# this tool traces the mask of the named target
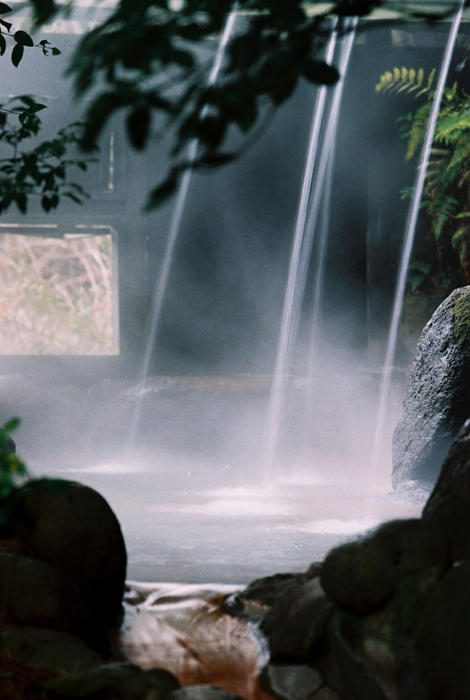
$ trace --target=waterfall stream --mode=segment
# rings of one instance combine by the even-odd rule
[[[190,168],[185,171],[178,193],[172,217],[160,274],[157,278],[154,290],[150,317],[150,325],[142,365],[141,375],[136,388],[136,401],[130,424],[128,440],[128,451],[131,452],[135,446],[142,408],[143,394],[149,371],[150,363],[159,327],[162,308],[171,268],[176,244],[180,231],[182,218],[191,181],[193,172]],[[208,80],[208,85],[213,85],[216,81],[222,65],[226,48],[235,27],[237,15],[237,11],[233,10],[228,17],[216,53],[211,71]],[[190,163],[194,162],[196,158],[199,144],[198,140],[194,139],[189,145],[187,156]],[[201,112],[201,117],[205,115],[206,107]]]
[[[307,161],[305,169],[294,235],[281,323],[281,327],[261,451],[261,467],[264,481],[269,484],[272,479],[273,463],[279,435],[280,420],[285,386],[284,382],[292,348],[298,329],[301,308],[314,239],[318,223],[329,166],[332,159],[345,76],[353,45],[357,21],[353,20],[342,46],[339,64],[340,80],[335,88],[323,137],[321,141],[321,130],[325,108],[327,88],[323,86],[319,89],[312,122]],[[325,61],[330,64],[333,59],[337,40],[337,31],[335,24],[326,52]],[[321,279],[323,273],[316,267],[317,278]],[[320,248],[326,249],[326,242],[320,241]],[[323,226],[329,226],[324,218]],[[319,152],[319,141],[322,147]],[[318,166],[316,160],[319,153]]]

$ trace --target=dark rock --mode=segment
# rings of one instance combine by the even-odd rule
[[[438,523],[449,538],[452,561],[457,561],[470,558],[470,419],[464,425],[457,438],[452,445],[442,467],[440,476],[431,495],[422,512],[422,520]]]
[[[74,482],[57,479],[40,479],[31,482],[20,492],[12,516],[14,535],[31,555],[45,562],[59,567],[77,584],[93,610],[103,621],[107,621],[119,613],[123,598],[127,559],[124,541],[119,524],[113,512],[103,497],[91,488]]]
[[[416,673],[411,673],[409,662],[413,655],[412,640],[427,601],[439,579],[440,573],[434,566],[406,576],[400,580],[392,600],[385,606],[361,619],[362,643],[362,655],[366,665],[389,698],[409,698],[403,690],[414,690],[409,699],[418,700],[422,695],[423,686]],[[421,694],[417,689],[421,685]]]
[[[52,680],[45,687],[53,698],[92,698],[96,700],[111,698],[115,700],[160,700],[179,687],[179,683],[170,672],[160,668],[156,668],[145,671],[130,663],[119,662],[102,665],[92,670],[74,674]]]
[[[14,629],[6,629],[0,632],[0,652],[6,653],[20,664],[59,674],[79,672],[99,665],[104,662],[104,658],[88,647],[78,638],[70,634],[49,629],[44,629],[29,627],[23,627]]]
[[[433,590],[428,599],[418,627],[415,644],[416,656],[416,668],[427,691],[427,700],[467,700],[470,696],[470,606],[469,602],[470,580],[470,562],[463,562],[451,569]]]
[[[224,600],[222,608],[225,613],[234,617],[238,617],[256,622],[263,620],[269,609],[279,601],[299,583],[305,580],[305,574],[300,574],[284,573],[258,579],[250,583],[243,591],[230,595]]]
[[[448,565],[448,549],[447,540],[437,523],[412,519],[392,521],[381,525],[371,534],[356,541],[345,544],[330,551],[323,564],[321,576],[321,583],[326,593],[339,605],[346,610],[361,615],[371,613],[388,602],[393,595],[400,580],[405,576],[435,566],[440,572]]]
[[[363,654],[362,618],[349,614],[336,608],[327,626],[327,652],[317,664],[320,672],[329,687],[333,688],[343,700],[391,700],[366,664]]]
[[[310,700],[313,693],[317,699],[317,693],[324,684],[319,672],[310,666],[306,665],[274,665],[268,664],[263,670],[259,678],[259,684],[262,690],[274,697],[280,700]]]
[[[4,622],[16,625],[49,628],[77,635],[90,647],[99,653],[106,656],[109,652],[109,644],[102,625],[95,617],[77,586],[65,573],[58,568],[40,561],[23,556],[2,552],[0,556],[0,609]]]
[[[261,629],[268,638],[271,655],[271,662],[275,663],[290,662],[303,662],[311,660],[313,652],[323,635],[327,621],[333,609],[333,604],[323,591],[319,578],[315,577],[307,581],[302,581],[288,591],[270,610],[261,625]]]
[[[395,431],[393,439],[393,462],[392,483],[394,488],[411,480],[435,483],[446,452],[464,422],[470,415],[470,373],[468,369],[470,361],[470,286],[455,290],[437,309],[424,329],[418,345],[404,401],[404,414]]]
[[[239,695],[223,690],[216,686],[208,684],[197,684],[195,685],[186,686],[177,690],[173,690],[166,696],[166,700],[243,700]]]

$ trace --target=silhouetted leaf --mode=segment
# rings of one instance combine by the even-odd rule
[[[53,16],[57,12],[57,7],[54,0],[31,0],[35,10],[34,14],[37,25],[43,24]]]
[[[23,56],[24,52],[24,48],[22,44],[16,44],[13,48],[11,56],[11,60],[14,66],[17,68]]]
[[[57,56],[61,54],[61,51],[56,47],[52,47],[52,54],[53,56]]]
[[[4,14],[12,11],[10,7],[6,4],[2,2],[0,2],[0,14]]]
[[[22,30],[18,30],[14,35],[14,38],[17,43],[22,45],[24,46],[31,47],[35,46],[33,40],[29,34]]]
[[[24,214],[26,214],[27,210],[27,199],[26,195],[22,192],[18,192],[15,198],[16,203],[20,211]]]
[[[149,211],[159,206],[176,192],[179,180],[179,169],[173,169],[168,178],[163,183],[152,190],[149,195],[145,206],[145,210]]]
[[[311,60],[303,64],[302,71],[303,75],[311,82],[329,86],[334,85],[340,77],[337,69],[333,66],[321,61]]]
[[[10,32],[12,25],[12,24],[2,19],[0,19],[0,25],[4,26],[7,30],[9,32]]]
[[[149,106],[138,106],[129,115],[127,119],[127,130],[130,141],[133,147],[138,150],[142,150],[146,145],[150,131],[151,117]]]
[[[0,55],[2,55],[5,53],[6,47],[6,42],[5,38],[1,32],[0,33]]]

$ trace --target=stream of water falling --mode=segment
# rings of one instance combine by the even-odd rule
[[[466,0],[459,0],[459,7],[452,23],[440,70],[438,81],[422,147],[413,194],[405,228],[404,239],[394,298],[391,322],[385,360],[382,373],[379,397],[379,405],[373,447],[368,476],[368,491],[373,490],[376,485],[381,451],[384,435],[392,373],[405,294],[409,265],[415,237],[419,211],[436,124],[449,69],[456,42]]]
[[[141,374],[136,389],[136,401],[130,423],[128,441],[128,452],[131,453],[135,447],[142,408],[144,388],[147,380],[151,359],[159,326],[163,303],[182,219],[193,171],[190,167],[184,173],[178,193],[172,217],[160,274],[157,279],[154,290],[150,318],[150,326],[142,366]],[[208,85],[213,85],[216,81],[222,65],[227,45],[234,30],[237,16],[237,12],[235,8],[228,16],[216,53],[211,71],[208,80]],[[194,139],[189,145],[187,156],[190,163],[194,162],[196,158],[199,144],[198,140]],[[205,107],[201,114],[201,118],[205,115]]]
[[[357,22],[354,18],[343,43],[339,64],[340,79],[335,88],[323,137],[318,166],[315,170],[327,91],[326,87],[320,87],[315,105],[310,135],[307,161],[305,169],[295,229],[285,297],[275,366],[269,400],[260,460],[263,479],[267,486],[272,481],[273,463],[278,440],[286,370],[289,363],[292,346],[297,333],[313,243],[318,222],[329,164],[332,159],[345,76],[354,41]],[[327,49],[325,59],[327,63],[332,63],[337,39],[337,32],[335,24]]]

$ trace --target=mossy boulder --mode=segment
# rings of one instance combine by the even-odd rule
[[[403,416],[396,428],[393,439],[393,462],[392,483],[395,488],[417,481],[433,485],[436,481],[447,450],[464,422],[470,415],[470,303],[470,285],[453,291],[436,310],[421,334],[409,379],[403,406]]]

